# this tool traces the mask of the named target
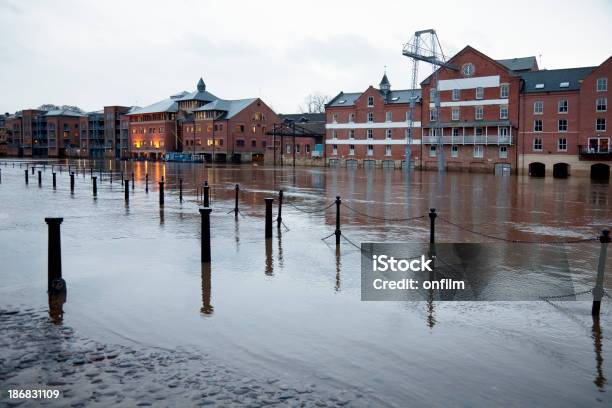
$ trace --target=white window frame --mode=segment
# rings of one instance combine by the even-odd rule
[[[338,114],[336,113],[335,112],[332,116],[332,121],[333,123],[337,123]]]
[[[392,129],[386,129],[385,134],[385,136],[387,140],[391,140],[392,138]]]
[[[455,101],[459,101],[461,96],[460,95],[460,89],[456,88],[454,89],[452,89],[452,100]]]
[[[451,110],[451,120],[456,121],[460,120],[460,108],[458,107],[452,107]]]
[[[568,120],[566,119],[558,119],[558,131],[561,132],[567,132],[568,130]],[[561,124],[563,123],[565,124],[564,129],[561,129]]]
[[[543,139],[541,138],[535,138],[533,139],[532,150],[535,151],[542,151],[543,149]],[[538,148],[535,146],[539,144],[539,148]]]
[[[504,99],[509,97],[509,84],[505,83],[507,84],[500,84],[500,98],[502,98]]]
[[[390,111],[386,111],[385,114],[385,121],[388,122],[392,122],[392,112]]]
[[[482,145],[475,145],[474,148],[473,153],[473,157],[476,158],[484,158],[484,146]]]
[[[430,145],[429,152],[429,157],[436,157],[436,145]]]
[[[498,155],[500,159],[507,159],[508,157],[508,150],[507,146],[500,146],[499,148]]]
[[[373,129],[367,129],[366,134],[367,132],[367,139],[373,139]]]
[[[534,101],[533,112],[534,115],[542,115],[544,110],[544,102],[539,100],[538,101]]]
[[[349,123],[354,123],[355,115],[355,113],[351,113],[353,112],[349,113]]]
[[[484,115],[484,111],[483,106],[475,106],[475,120],[482,120]]]
[[[452,133],[450,134],[454,137],[458,137],[461,136],[460,133],[460,128],[456,127],[455,127],[454,128],[453,127],[451,131]]]
[[[595,129],[597,131],[606,131],[606,125],[607,127],[606,118],[596,118]],[[602,128],[599,128],[599,124],[598,121],[601,120],[603,121],[603,125]]]
[[[475,99],[483,99],[484,97],[484,88],[482,87],[477,87],[476,90],[475,95]]]
[[[456,158],[458,157],[458,145],[452,145],[451,148],[451,157]]]
[[[543,132],[543,120],[539,119],[535,119],[533,125],[533,132],[537,132],[538,133]],[[537,130],[536,124],[539,123],[540,125],[540,130]]]
[[[606,92],[608,89],[608,78],[606,77],[601,77],[596,79],[596,91],[599,92]]]
[[[436,108],[431,108],[430,111],[430,121],[434,122],[437,121],[437,117],[438,117]]]
[[[508,105],[501,105],[500,108],[500,119],[508,119],[509,111]],[[504,113],[505,111],[505,115]]]
[[[355,154],[355,145],[349,145],[349,153],[347,153],[351,156],[354,156]]]
[[[595,111],[598,112],[606,112],[607,110],[607,98],[605,97],[598,97],[596,100],[596,107]],[[603,101],[603,105],[602,103],[601,106],[603,106],[603,109],[599,109],[600,106],[600,101]]]
[[[385,156],[389,157],[392,156],[392,146],[390,145],[386,145],[385,148]]]
[[[557,150],[561,152],[566,152],[567,150],[567,138],[558,138],[557,141]],[[565,146],[566,147],[562,147],[562,141]]]
[[[373,156],[374,154],[374,145],[367,145],[367,156]]]
[[[367,117],[367,122],[369,123],[373,123],[374,121],[374,116],[373,112],[368,112]]]
[[[348,138],[351,140],[355,139],[355,130],[353,129],[349,129]]]
[[[332,130],[332,139],[337,139],[337,132],[334,128],[334,130]]]
[[[368,96],[367,102],[367,106],[369,107],[373,107],[374,105],[374,100],[373,96]]]
[[[569,103],[567,99],[562,99],[558,101],[558,113],[561,114],[567,114],[569,109]],[[564,108],[564,110],[561,109]]]
[[[337,151],[338,145],[334,145],[336,144],[332,145],[332,155],[336,156],[338,154]]]

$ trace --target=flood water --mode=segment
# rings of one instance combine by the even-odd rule
[[[52,189],[50,161],[44,169],[42,187],[30,172],[28,186],[24,182],[24,168],[2,162],[0,192],[0,306],[46,306],[47,227],[43,217],[61,216],[63,274],[69,288],[62,321],[87,337],[106,342],[172,349],[178,347],[195,349],[258,378],[281,377],[286,383],[315,384],[319,387],[357,390],[382,405],[397,406],[610,406],[612,369],[612,302],[606,297],[599,322],[590,317],[590,294],[576,301],[530,302],[361,302],[360,297],[360,251],[345,240],[337,252],[332,234],[335,228],[335,206],[320,212],[338,196],[342,198],[342,233],[353,242],[428,242],[429,218],[401,222],[384,220],[425,216],[430,208],[437,208],[436,240],[440,242],[504,242],[490,237],[519,240],[570,241],[598,236],[602,228],[612,226],[612,190],[609,184],[593,183],[588,178],[546,179],[478,174],[422,172],[376,169],[278,168],[246,165],[205,167],[201,164],[126,162],[74,162],[77,172],[75,193],[71,194],[67,169],[57,170],[57,189]],[[600,244],[596,242],[566,245],[577,292],[593,287]],[[212,265],[209,271],[200,264],[201,225],[199,188],[206,179],[211,184]],[[275,217],[279,189],[284,190],[286,204],[281,212],[284,224],[271,241],[264,240],[264,198],[273,196]],[[126,206],[120,173],[135,174],[135,187]],[[89,170],[92,166],[104,171],[94,200]],[[166,179],[165,206],[160,210],[157,180]],[[240,217],[233,216],[235,183],[240,185]],[[612,251],[608,251],[606,287],[612,289]],[[183,178],[183,203],[179,202],[178,179]],[[145,172],[150,176],[149,193],[145,193]],[[114,171],[112,185],[107,171]]]

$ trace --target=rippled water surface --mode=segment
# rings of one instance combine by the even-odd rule
[[[204,167],[200,164],[102,162],[74,162],[77,171],[75,193],[71,194],[67,169],[57,173],[57,189],[52,189],[50,161],[44,169],[40,188],[35,175],[29,174],[29,186],[24,183],[24,168],[1,162],[0,206],[0,305],[46,305],[46,216],[64,216],[62,227],[63,272],[69,288],[63,322],[98,341],[168,348],[183,346],[199,349],[254,376],[281,376],[285,381],[355,389],[388,405],[492,406],[497,405],[579,406],[611,404],[612,350],[609,297],[603,304],[601,321],[592,321],[588,294],[573,302],[360,302],[360,251],[345,240],[338,252],[330,235],[335,229],[335,208],[317,212],[342,196],[342,231],[351,242],[392,241],[425,242],[430,238],[428,217],[402,222],[384,220],[417,217],[437,208],[436,239],[440,242],[504,242],[491,237],[519,240],[568,241],[594,237],[612,224],[612,192],[609,184],[592,183],[588,178],[536,179],[475,174],[402,173],[396,170],[293,168],[277,169],[253,165]],[[600,245],[595,242],[567,245],[567,254],[577,291],[592,288]],[[200,187],[205,179],[211,184],[212,264],[210,270],[200,264],[201,218],[198,212]],[[286,203],[281,214],[285,225],[267,243],[264,237],[264,197],[276,198],[283,188]],[[134,173],[135,187],[126,206],[119,172]],[[93,166],[104,171],[94,200],[89,170]],[[157,180],[166,179],[165,206],[160,210]],[[233,216],[235,183],[240,185],[240,217]],[[183,179],[184,201],[179,203],[178,180]],[[606,286],[612,288],[609,253]],[[150,176],[149,193],[145,192],[145,172]],[[111,185],[108,170],[115,172]]]

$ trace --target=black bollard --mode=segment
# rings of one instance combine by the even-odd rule
[[[435,242],[435,218],[437,217],[436,210],[435,208],[431,208],[429,213],[430,223],[430,244],[434,244]]]
[[[134,176],[134,172],[131,173],[132,191],[133,189],[134,191],[135,185]]]
[[[239,210],[239,184],[236,184],[235,187],[235,205],[234,212],[236,217],[238,216]]]
[[[28,169],[24,170],[25,178],[25,184],[28,185],[29,183],[28,174],[28,170],[26,170]]]
[[[145,192],[148,193],[148,189],[149,177],[147,172],[145,175]]]
[[[204,207],[209,207],[210,203],[209,190],[210,188],[208,184],[208,181],[205,181],[203,190],[204,192],[204,201],[203,203]]]
[[[265,238],[267,239],[272,238],[272,208],[273,198],[265,198]]]
[[[41,170],[38,170],[38,186],[40,187],[42,184],[42,174]]]
[[[52,183],[53,189],[56,189],[56,174],[54,171],[52,174]]]
[[[32,171],[32,175],[34,175],[35,171],[35,166],[32,166],[31,171]]]
[[[93,196],[96,197],[97,195],[97,178],[96,176],[92,176],[93,190]]]
[[[110,177],[110,184],[114,183],[113,182],[113,173],[112,168],[109,173]]]
[[[283,190],[280,190],[279,193],[279,203],[278,207],[277,224],[277,228],[280,229],[282,224],[282,214],[283,194]]]
[[[162,178],[162,181],[159,182],[159,202],[160,206],[163,206],[164,204],[164,182]]]
[[[183,198],[183,182],[182,178],[179,178],[179,199],[182,204]]]
[[[44,218],[48,226],[48,292],[62,292],[66,290],[65,283],[62,278],[61,251],[60,228],[63,218]]]
[[[208,207],[200,208],[199,211],[202,216],[202,233],[201,256],[201,262],[206,263],[211,262],[211,254],[210,223],[210,214],[212,211],[212,209]]]
[[[129,201],[129,180],[125,180],[124,189],[124,194],[125,202],[128,203]]]
[[[339,246],[340,244],[341,235],[340,220],[340,212],[341,200],[340,196],[336,196],[336,201],[335,199],[336,207],[336,228],[334,234],[336,238],[336,245]]]
[[[71,173],[70,176],[70,185],[71,193],[74,193],[75,181],[75,177],[74,173]]]
[[[602,234],[599,238],[601,244],[598,265],[596,284],[593,293],[592,316],[599,317],[601,304],[601,300],[603,296],[604,292],[604,279],[605,265],[607,254],[607,249],[608,245],[611,241],[610,234],[609,230],[603,230]]]

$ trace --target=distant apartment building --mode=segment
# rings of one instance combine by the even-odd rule
[[[610,114],[608,107],[608,81],[612,74],[612,59],[608,59],[599,66],[556,70],[539,70],[535,57],[495,60],[468,46],[447,61],[450,67],[441,67],[421,83],[421,89],[412,91],[417,96],[411,148],[415,166],[424,169],[437,169],[441,162],[446,170],[527,174],[538,176],[566,177],[571,174],[589,174],[594,178],[609,178],[611,157],[609,128]],[[409,105],[401,96],[394,104],[385,95],[394,95],[385,76],[377,89],[371,87],[363,93],[349,94],[340,93],[326,106],[326,156],[329,165],[404,165],[401,144],[406,145],[407,136],[402,139],[397,129],[407,129],[406,123],[396,122]]]
[[[385,72],[378,89],[370,85],[364,92],[350,93],[341,92],[326,105],[326,161],[331,166],[344,166],[355,167],[360,165],[369,166],[401,167],[402,161],[405,160],[407,145],[411,150],[411,159],[418,167],[421,163],[421,89],[392,90],[391,85]],[[415,110],[411,111],[411,102]],[[411,113],[413,116],[411,125]]]

